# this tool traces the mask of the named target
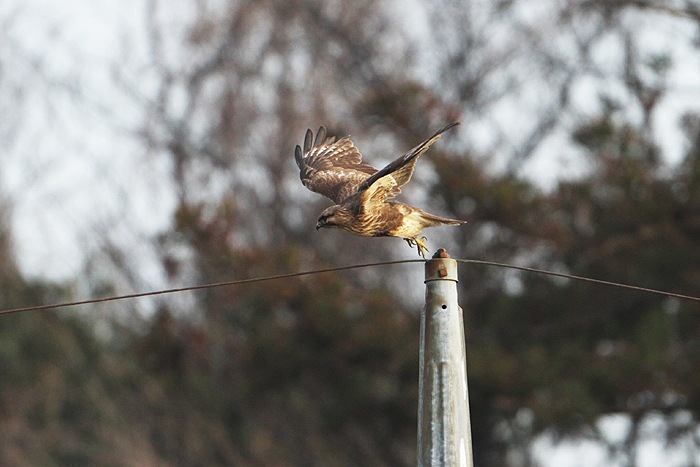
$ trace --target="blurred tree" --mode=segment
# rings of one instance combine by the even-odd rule
[[[167,184],[177,199],[170,228],[149,238],[163,274],[172,286],[214,282],[390,258],[390,248],[409,254],[402,242],[351,237],[341,232],[316,233],[312,226],[325,201],[301,187],[292,155],[306,128],[324,124],[337,136],[352,132],[367,161],[378,167],[448,120],[463,120],[462,127],[431,150],[404,196],[423,196],[428,210],[470,220],[466,228],[430,237],[433,248],[440,240],[455,257],[478,257],[693,293],[699,289],[700,127],[694,115],[683,120],[688,141],[685,160],[675,168],[666,164],[654,131],[654,116],[670,88],[671,54],[645,51],[628,15],[659,15],[656,2],[546,2],[542,8],[525,1],[463,2],[412,2],[410,9],[388,0],[347,3],[311,0],[216,2],[182,0],[166,5],[149,0],[146,17],[150,61],[135,75],[120,63],[113,67],[115,82],[144,112],[135,136],[146,156],[170,168]],[[152,314],[140,315],[137,305],[115,305],[104,309],[131,312],[126,319],[114,319],[100,335],[90,319],[36,313],[0,319],[1,382],[0,399],[7,464],[226,465],[411,465],[415,463],[419,287],[407,266],[318,276],[159,298]],[[533,465],[532,443],[539,434],[604,440],[596,424],[604,414],[628,414],[632,427],[623,445],[610,447],[613,459],[634,466],[640,424],[652,413],[666,417],[667,440],[681,440],[697,428],[700,382],[693,371],[699,322],[697,306],[661,297],[470,265],[460,286],[468,327],[469,364],[476,466]],[[139,271],[110,228],[105,228],[103,249],[87,261],[88,289],[107,294],[139,283]],[[583,157],[581,174],[546,191],[522,175],[549,139],[558,136]],[[59,298],[66,293],[63,287],[27,283],[17,272],[7,237],[0,235],[4,307]],[[580,96],[584,87],[588,106],[583,111]],[[613,44],[620,54],[600,54]]]
[[[462,118],[463,140],[476,141],[466,151],[444,144],[430,152],[439,179],[430,191],[451,215],[471,219],[450,249],[459,256],[513,261],[652,286],[693,290],[694,283],[680,282],[672,250],[692,262],[685,251],[695,240],[668,238],[677,175],[661,175],[662,163],[652,133],[653,111],[666,90],[667,58],[643,56],[620,9],[589,3],[559,5],[547,18],[519,14],[520,2],[501,2],[478,9],[439,2],[426,8],[434,30],[428,41],[436,73],[427,78],[406,71],[417,58],[410,47],[390,47],[412,39],[390,19],[390,2],[343,4],[268,1],[218,6],[203,3],[180,44],[178,59],[169,61],[162,11],[153,3],[150,23],[154,63],[163,79],[144,135],[154,152],[172,159],[172,183],[180,197],[172,231],[157,238],[165,268],[174,282],[213,282],[386,257],[384,244],[343,236],[344,248],[337,248],[338,234],[316,235],[310,227],[323,202],[303,191],[290,158],[306,126],[323,123],[334,133],[347,133],[336,121],[372,133],[390,129],[398,141],[375,143],[376,152],[396,153],[411,146],[427,127]],[[402,282],[372,272],[239,289],[208,291],[195,298],[200,317],[164,311],[144,338],[143,348],[157,353],[157,367],[174,365],[179,375],[167,381],[210,381],[200,387],[217,389],[225,414],[222,429],[236,440],[232,458],[207,457],[180,441],[198,434],[203,445],[216,444],[214,434],[192,422],[178,426],[158,452],[174,463],[239,459],[250,464],[413,464],[415,435],[415,351],[416,321]],[[667,361],[674,317],[663,310],[680,307],[658,298],[477,267],[463,286],[471,332],[469,337],[477,465],[506,465],[515,457],[527,461],[534,436],[547,430],[566,436],[595,436],[600,415],[627,412],[635,423],[621,455],[633,461],[637,428],[648,412],[687,410],[686,396],[669,397]],[[589,174],[544,192],[518,175],[548,137],[563,129],[588,157]],[[609,73],[597,54],[612,34],[624,50],[615,80],[625,89],[625,103],[616,103],[600,79],[600,117],[581,115],[571,98],[586,81]],[[197,344],[162,335],[194,319],[206,351],[200,356]],[[495,153],[507,170],[501,175],[489,174],[484,160]],[[485,142],[476,132],[486,121],[497,137]],[[641,118],[615,110],[622,105],[638,110]],[[395,395],[378,396],[378,384]],[[430,179],[417,175],[415,186]],[[160,346],[163,337],[177,342]],[[531,89],[538,78],[545,86]],[[513,114],[502,111],[508,101]]]
[[[462,282],[462,297],[469,312],[470,367],[477,408],[489,412],[474,419],[485,433],[494,433],[500,424],[517,425],[524,407],[532,413],[530,434],[553,429],[562,435],[597,436],[596,422],[602,414],[629,413],[633,425],[620,455],[626,465],[635,465],[638,429],[648,414],[664,414],[672,440],[694,432],[697,421],[695,378],[690,375],[700,323],[697,305],[668,298],[543,277],[503,272],[504,282],[488,284],[493,271],[471,271],[468,280]],[[435,163],[443,181],[438,191],[450,207],[472,198],[477,209],[470,233],[478,241],[478,225],[497,222],[502,233],[492,236],[478,255],[492,260],[510,248],[509,258],[521,258],[535,266],[669,290],[700,291],[698,271],[700,244],[698,233],[697,166],[700,156],[697,117],[686,117],[686,130],[690,143],[686,159],[672,174],[662,168],[655,145],[628,123],[617,123],[613,114],[583,124],[573,136],[594,160],[590,175],[560,184],[548,195],[512,180],[496,178],[467,186],[457,181],[475,179],[471,165],[453,158]],[[510,426],[511,437],[518,434],[517,426]],[[679,414],[692,414],[693,424]],[[473,254],[468,247],[460,256]],[[673,420],[684,419],[679,427]]]
[[[0,465],[31,465],[59,463],[80,464],[94,455],[105,407],[98,402],[100,387],[98,372],[93,366],[98,354],[94,338],[86,324],[75,317],[59,317],[47,312],[3,316],[0,320],[0,441],[5,447],[0,453]],[[22,278],[15,262],[7,212],[3,204],[0,209],[0,307],[4,309],[35,303],[59,301],[67,296],[65,286],[37,281],[27,281]]]

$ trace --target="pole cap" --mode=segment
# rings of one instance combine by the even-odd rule
[[[448,252],[447,252],[445,248],[439,248],[432,257],[433,259],[444,258],[450,258],[450,256]]]
[[[453,259],[452,259],[444,248],[439,248],[430,260],[426,261],[425,266],[425,283],[436,280],[448,280],[457,282],[458,278],[457,269],[457,262]]]

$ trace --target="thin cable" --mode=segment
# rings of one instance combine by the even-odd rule
[[[44,305],[40,305],[0,310],[0,315],[16,313],[27,311],[34,311],[107,302],[173,293],[219,287],[245,284],[317,274],[338,271],[380,266],[409,263],[426,262],[423,259],[404,260],[397,260],[337,267],[262,277],[245,279],[163,290],[131,294],[79,301]],[[700,297],[697,297],[627,284],[602,280],[533,268],[483,260],[467,259],[454,259],[458,262],[487,265],[536,273],[629,289],[688,300],[700,302]]]
[[[27,311],[34,311],[99,303],[150,296],[220,287],[268,281],[323,273],[337,271],[356,269],[371,267],[406,263],[425,262],[425,259],[415,259],[411,260],[398,260],[362,264],[291,273],[230,281],[162,290],[86,300],[53,304],[23,307],[4,310],[0,310],[0,315],[16,313]]]
[[[555,272],[528,267],[519,266],[483,260],[463,259],[455,259],[457,262],[488,265],[542,274],[552,276],[600,284],[640,291],[688,300],[700,302],[700,297],[697,297],[670,292],[643,287],[591,278],[587,277]]]

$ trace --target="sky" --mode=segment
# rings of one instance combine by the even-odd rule
[[[143,239],[167,227],[176,199],[165,183],[170,168],[157,158],[150,157],[134,134],[144,120],[137,103],[152,96],[155,85],[147,70],[148,54],[143,26],[146,13],[144,0],[5,0],[0,3],[0,63],[9,61],[17,65],[10,70],[0,70],[1,91],[0,104],[5,126],[15,129],[8,149],[1,155],[0,191],[12,208],[14,238],[22,271],[29,277],[60,280],[73,277],[81,270],[85,253],[105,247],[90,234],[96,230],[106,231],[144,265],[142,283],[145,289],[154,289],[164,283],[160,270],[147,260],[151,253]],[[670,165],[680,161],[684,149],[677,124],[680,114],[690,109],[700,110],[700,57],[686,45],[698,28],[675,21],[649,23],[647,18],[637,25],[649,51],[672,50],[675,65],[669,76],[671,92],[660,104],[654,123]],[[575,176],[581,169],[564,127],[548,138],[523,170],[525,174],[547,188],[561,176]],[[534,457],[543,467],[596,467],[611,464],[603,447],[586,440],[555,445],[547,435],[540,437],[534,447]],[[691,459],[700,464],[700,454],[689,454],[684,446],[670,451],[658,441],[659,420],[650,420],[638,466],[656,467],[663,458],[667,467],[685,465]],[[466,130],[479,145],[479,136],[488,144],[490,127],[514,132],[540,96],[534,88],[531,95],[524,94],[518,112],[501,112],[497,106],[484,120],[484,126]],[[593,78],[577,86],[572,98],[580,112],[596,113],[591,94],[602,85]],[[611,439],[624,435],[626,420],[613,416],[602,419],[600,425]],[[598,61],[614,60],[620,52],[613,43],[597,51]],[[117,74],[131,79],[137,88],[115,85],[115,66]],[[28,81],[33,86],[14,101],[12,91]],[[407,23],[419,25],[421,16],[408,8]],[[414,35],[430,34],[427,27],[413,27]],[[611,82],[601,84],[614,94],[618,83]],[[172,2],[175,10],[188,2]],[[37,71],[49,79],[36,80]],[[632,14],[628,21],[641,20]]]
[[[150,75],[145,33],[145,0],[102,0],[94,3],[88,0],[7,0],[0,4],[0,18],[12,18],[4,33],[11,47],[4,52],[20,65],[7,76],[19,84],[31,79],[37,68],[49,81],[34,80],[33,92],[23,97],[22,122],[14,145],[4,156],[0,187],[10,198],[21,267],[25,274],[60,280],[72,276],[82,267],[83,252],[104,246],[91,243],[90,230],[96,225],[115,232],[114,239],[138,246],[139,238],[167,227],[175,200],[164,180],[169,167],[157,158],[148,156],[134,135],[144,120],[138,101],[150,98],[155,91],[155,78]],[[668,78],[670,90],[655,115],[654,129],[663,145],[663,154],[672,165],[682,158],[684,147],[678,124],[679,115],[690,109],[700,110],[700,57],[688,47],[695,32],[693,24],[631,14],[627,20],[637,26],[649,52],[671,50],[674,65]],[[499,134],[510,134],[516,146],[532,112],[537,112],[547,90],[528,85],[519,95],[519,102],[504,100],[471,124],[457,129],[474,147],[488,147]],[[521,171],[547,189],[559,179],[579,175],[585,168],[579,150],[567,140],[572,119],[565,115],[556,130],[545,140]],[[577,113],[594,115],[599,109],[594,94],[602,88],[624,101],[619,82],[605,77],[583,79],[575,86],[571,98]],[[598,63],[614,65],[622,52],[611,38],[610,44],[603,43],[594,54]],[[406,22],[413,37],[429,36],[430,29],[420,25],[421,9],[407,9]],[[191,2],[177,1],[165,20],[175,32],[177,15],[188,16]],[[114,86],[115,65],[128,84]],[[539,17],[529,4],[522,16]],[[147,275],[155,282],[159,281],[155,271]],[[138,258],[148,253],[144,250],[135,253]],[[498,169],[498,157],[491,163]],[[114,217],[123,220],[114,226]]]
[[[10,78],[19,84],[30,82],[34,84],[21,99],[21,125],[10,151],[4,154],[0,185],[11,206],[20,265],[26,275],[58,280],[71,277],[82,268],[84,253],[105,246],[96,243],[91,233],[95,227],[114,232],[113,238],[138,248],[140,238],[167,226],[174,201],[172,194],[162,182],[167,168],[156,159],[147,158],[134,133],[144,117],[130,90],[115,86],[113,77],[115,63],[125,75],[138,75],[147,56],[141,25],[144,20],[144,2],[66,0],[59,2],[36,0],[20,0],[0,3],[0,17],[11,15],[14,19],[5,32],[17,66]],[[138,92],[148,95],[147,75]],[[35,79],[37,71],[46,79]],[[134,254],[147,254],[145,249]]]

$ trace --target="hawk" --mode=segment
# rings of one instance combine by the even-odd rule
[[[389,236],[403,238],[412,248],[414,244],[423,258],[428,250],[425,244],[426,237],[420,237],[424,228],[442,225],[457,225],[467,222],[432,215],[418,208],[392,200],[400,192],[400,188],[410,180],[417,160],[445,131],[459,124],[454,122],[438,130],[435,134],[380,170],[362,162],[362,155],[347,136],[338,140],[334,137],[327,137],[325,127],[321,126],[314,139],[311,129],[306,132],[303,149],[298,144],[295,149],[295,158],[300,171],[301,181],[307,188],[332,200],[336,204],[325,209],[318,218],[316,229],[336,227],[357,235],[373,237]]]

